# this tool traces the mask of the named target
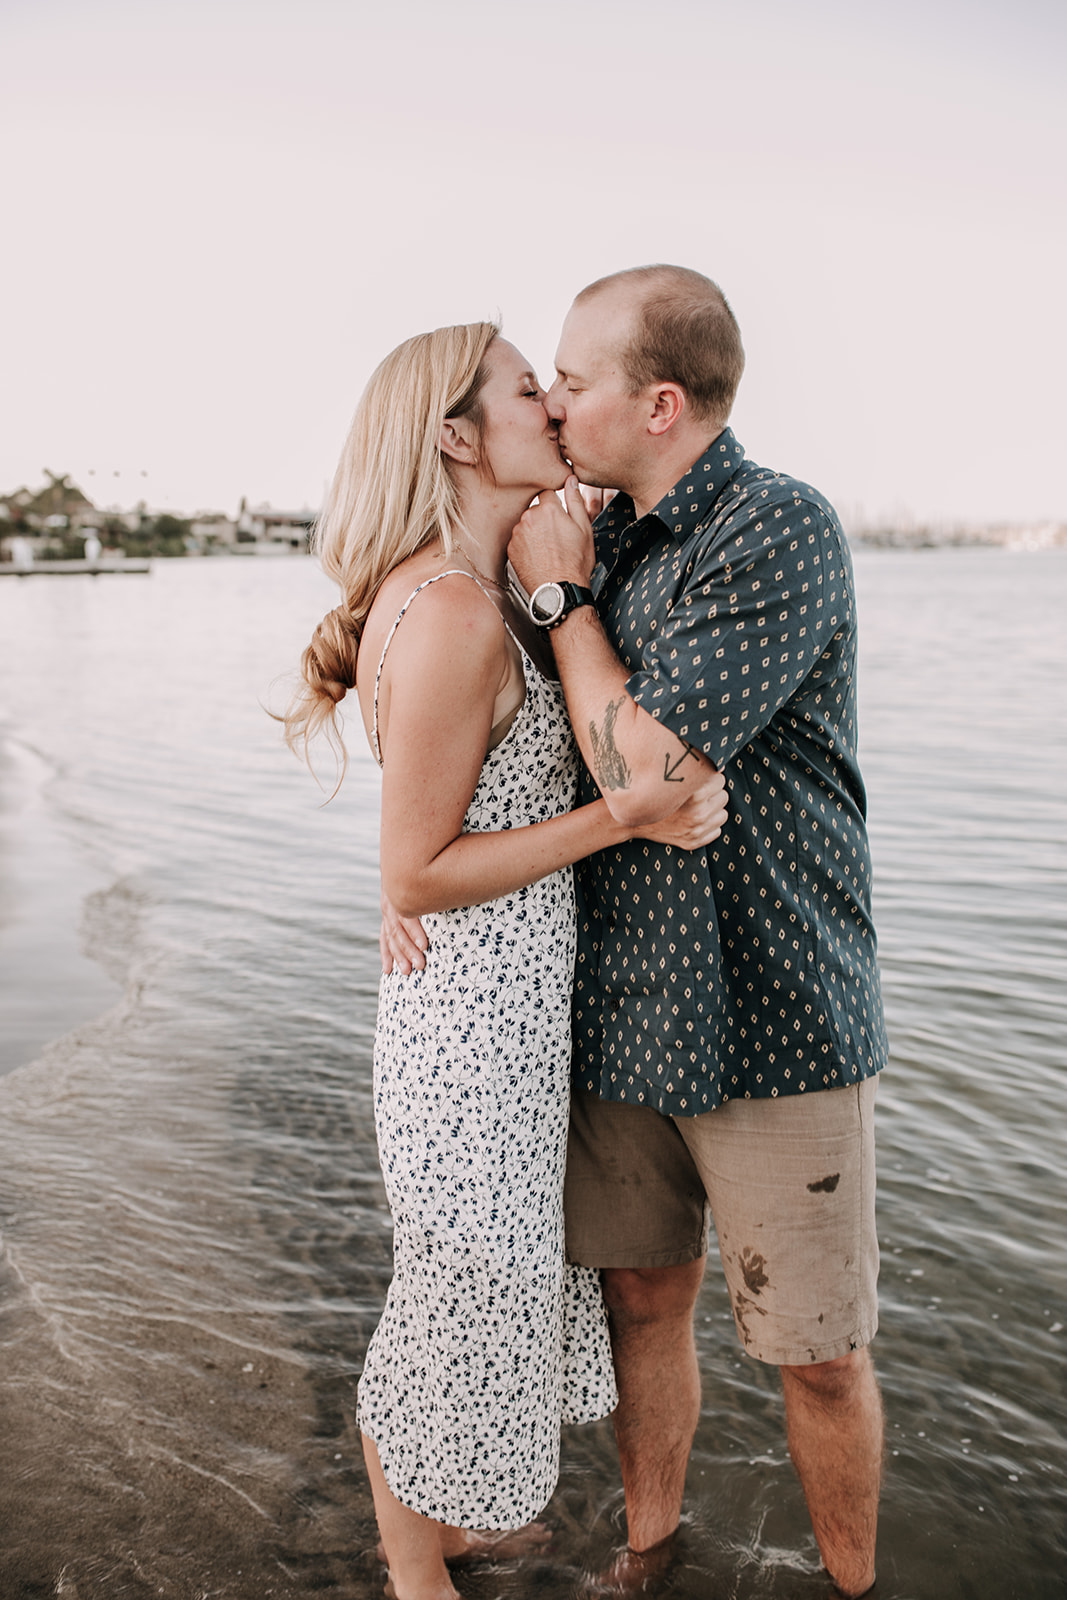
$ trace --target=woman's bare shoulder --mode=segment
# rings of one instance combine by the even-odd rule
[[[463,641],[473,652],[491,656],[506,649],[506,630],[499,612],[482,587],[469,573],[439,556],[427,559],[422,552],[392,571],[379,590],[367,619],[362,644],[377,664],[395,623],[397,628],[388,646],[390,656],[395,650],[401,658],[438,647],[441,643]]]

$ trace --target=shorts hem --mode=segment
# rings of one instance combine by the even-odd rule
[[[708,1252],[708,1242],[706,1238],[688,1247],[663,1251],[607,1250],[590,1251],[588,1255],[597,1257],[594,1261],[568,1253],[567,1262],[594,1270],[613,1269],[627,1269],[637,1270],[690,1264],[705,1257]]]
[[[877,1315],[871,1324],[832,1343],[816,1346],[809,1345],[792,1347],[783,1354],[767,1352],[763,1349],[758,1350],[744,1344],[743,1340],[739,1339],[742,1348],[751,1358],[768,1365],[806,1367],[835,1360],[866,1347],[873,1341],[878,1328]]]

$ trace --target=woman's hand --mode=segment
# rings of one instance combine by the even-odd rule
[[[687,850],[701,848],[718,838],[728,815],[728,801],[725,777],[707,762],[704,773],[698,781],[699,785],[676,812],[660,821],[635,828],[632,835]]]
[[[425,952],[430,944],[420,919],[400,917],[383,890],[381,894],[382,920],[379,935],[379,942],[383,973],[388,974],[395,968],[406,977],[413,970],[420,970],[425,967]]]

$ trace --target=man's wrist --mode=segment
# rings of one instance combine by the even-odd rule
[[[584,618],[587,622],[599,620],[591,590],[568,585],[567,588],[578,588],[578,592],[588,597],[581,604],[568,605],[561,616],[546,629],[555,637],[561,629],[565,628],[576,618]]]
[[[556,628],[574,611],[595,606],[594,594],[590,588],[568,581],[553,580],[540,585],[532,592],[529,603],[529,615],[536,626],[550,630]]]
[[[566,577],[554,578],[537,582],[529,590],[509,562],[507,570],[508,585],[513,599],[537,627],[544,629],[556,628],[573,610],[594,606],[593,593],[586,583]]]

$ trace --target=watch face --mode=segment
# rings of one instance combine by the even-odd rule
[[[530,614],[533,621],[540,626],[548,626],[561,615],[565,601],[564,593],[559,583],[549,582],[536,587],[530,599]]]

